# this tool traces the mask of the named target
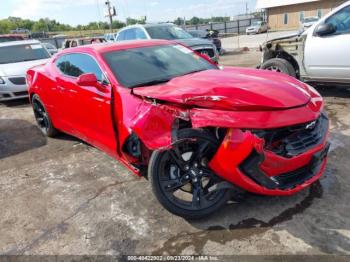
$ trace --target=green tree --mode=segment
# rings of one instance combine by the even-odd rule
[[[184,24],[184,20],[182,18],[178,17],[174,22],[174,24],[179,25],[179,26]]]
[[[194,17],[190,19],[189,23],[192,25],[197,25],[201,23],[201,19],[197,17]]]

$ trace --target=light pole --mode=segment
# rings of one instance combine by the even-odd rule
[[[107,17],[109,17],[110,23],[110,31],[113,32],[112,23],[113,25],[113,16],[116,16],[116,10],[114,6],[111,6],[111,4],[110,0],[106,0],[105,4],[107,8],[106,18]]]

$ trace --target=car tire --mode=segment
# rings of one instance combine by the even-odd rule
[[[289,75],[293,77],[296,77],[296,71],[291,63],[284,59],[278,58],[274,58],[272,59],[271,59],[262,64],[260,68],[264,70],[268,70],[277,72],[281,72]]]
[[[48,137],[54,137],[58,134],[58,130],[53,126],[52,121],[44,105],[38,95],[34,94],[31,100],[33,108],[35,118],[39,128],[43,134],[44,135]]]
[[[212,186],[223,181],[213,173],[210,174],[210,178],[215,182],[208,182],[208,184],[204,187],[203,180],[204,176],[199,178],[198,184],[202,187],[203,191],[202,193],[196,195],[207,199],[206,200],[197,198],[199,207],[195,203],[196,201],[194,195],[199,190],[197,185],[193,183],[193,179],[187,184],[182,187],[177,189],[181,194],[187,188],[190,199],[186,204],[180,200],[175,197],[175,192],[167,192],[164,180],[165,181],[176,181],[171,179],[171,172],[173,165],[176,166],[171,160],[170,152],[174,152],[176,150],[171,149],[167,150],[162,150],[154,151],[151,157],[148,171],[148,175],[152,188],[153,193],[162,206],[170,212],[178,216],[188,219],[199,219],[207,217],[225,205],[230,198],[231,195],[229,189],[221,189],[214,192],[212,200],[209,200],[209,194],[213,193],[209,191],[210,187],[206,189],[209,192],[205,192],[204,188],[210,184]],[[178,136],[179,141],[182,141],[177,147],[182,159],[185,153],[184,148],[180,145],[186,145],[186,142],[195,144],[202,145],[203,141],[207,141],[209,149],[207,149],[208,156],[213,156],[219,146],[217,139],[207,132],[203,130],[184,129],[179,131]],[[176,175],[180,181],[180,176],[185,177],[186,173],[182,174],[180,170],[175,170]],[[202,164],[200,164],[198,168],[202,168]],[[204,173],[209,172],[211,171],[204,171]],[[191,163],[189,159],[187,163]],[[187,174],[191,174],[189,170]],[[196,159],[195,154],[193,158]]]

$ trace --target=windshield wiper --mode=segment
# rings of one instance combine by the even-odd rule
[[[158,79],[146,82],[140,83],[141,84],[136,84],[130,87],[130,88],[134,88],[139,87],[148,86],[160,84],[169,82],[172,79],[166,78],[168,79]]]

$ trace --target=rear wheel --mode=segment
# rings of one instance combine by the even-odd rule
[[[32,98],[32,104],[35,117],[37,123],[41,131],[45,136],[52,137],[56,136],[58,132],[57,129],[55,129],[49,116],[44,105],[43,104],[38,95],[34,95]]]
[[[178,137],[180,142],[170,150],[164,151],[155,151],[151,158],[149,166],[149,177],[153,191],[160,203],[170,212],[176,215],[191,219],[198,219],[209,215],[224,205],[228,201],[230,194],[227,189],[219,189],[219,184],[224,181],[214,174],[212,170],[208,167],[208,163],[214,155],[219,145],[217,140],[210,134],[202,130],[184,129],[179,131]]]
[[[287,61],[287,60],[279,58],[275,58],[271,59],[262,64],[261,69],[268,70],[276,72],[281,72],[289,75],[293,77],[296,77],[296,71],[292,65],[292,64]]]

